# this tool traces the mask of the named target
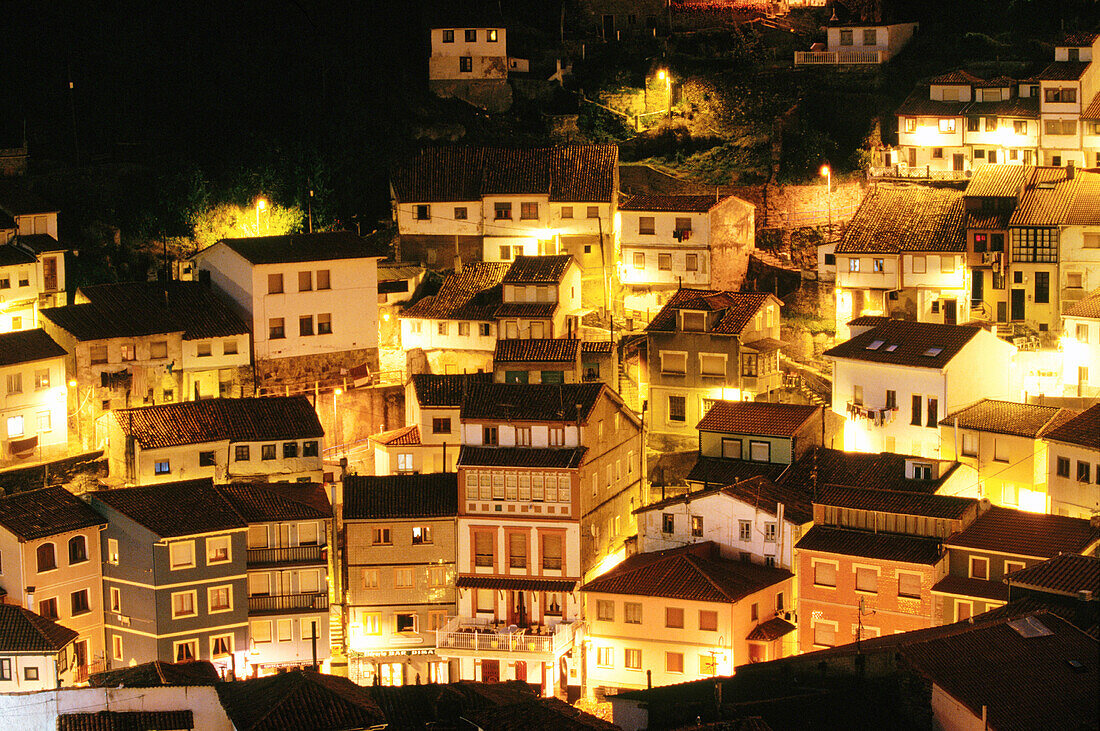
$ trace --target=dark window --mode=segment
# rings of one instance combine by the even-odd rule
[[[682,396],[669,396],[669,420],[682,422],[686,421],[686,399]]]
[[[667,533],[674,533],[674,515],[670,513],[662,513],[662,532]]]
[[[980,124],[981,118],[976,116],[967,117],[967,132],[978,132],[980,129]]]
[[[836,254],[824,254],[824,262],[826,266],[836,266]]]
[[[536,219],[538,218],[538,202],[521,202],[520,218],[525,220]]]
[[[298,454],[298,446],[297,442],[285,442],[283,445],[283,458],[297,458]]]
[[[466,42],[473,43],[477,41],[477,29],[466,29],[464,32],[464,37]]]
[[[455,39],[453,29],[444,29],[442,32],[442,41],[445,43],[453,43]]]
[[[87,554],[86,541],[84,536],[75,536],[69,540],[68,544],[69,560],[70,565],[82,563],[88,560]]]
[[[919,395],[913,395],[912,398],[911,421],[911,425],[917,426],[921,426],[922,397]]]
[[[432,427],[433,434],[449,434],[451,431],[451,422],[450,418],[433,418]]]
[[[249,446],[245,445],[239,445],[234,447],[234,457],[235,461],[248,461],[250,458]]]
[[[1086,483],[1090,482],[1091,476],[1091,463],[1079,460],[1077,462],[1077,481]]]
[[[691,531],[693,537],[701,537],[703,534],[703,516],[692,516],[691,521],[692,526]]]
[[[494,446],[498,444],[498,429],[494,426],[487,426],[483,428],[483,444],[488,445],[492,445]]]
[[[0,680],[8,681],[12,680],[12,674],[11,659],[7,658],[2,658],[0,661]]]
[[[974,233],[974,252],[985,252],[987,249],[988,235],[984,233]]]
[[[460,57],[460,72],[472,72],[472,57]]]
[[[885,399],[885,408],[890,409],[897,409],[896,396],[897,395],[895,390],[886,390]]]
[[[82,614],[90,611],[88,590],[84,589],[71,594],[71,615],[77,615]]]
[[[512,218],[511,209],[511,202],[498,202],[494,204],[494,220],[509,220]]]
[[[1036,303],[1049,303],[1049,298],[1050,276],[1049,272],[1037,271],[1035,274],[1035,292],[1034,297]]]
[[[272,460],[276,459],[276,444],[267,444],[261,446],[261,460]]]
[[[1069,459],[1064,457],[1058,457],[1056,464],[1056,472],[1059,477],[1069,477],[1070,473],[1070,465],[1071,463]]]
[[[927,403],[927,420],[926,425],[927,427],[938,428],[938,399],[929,397]]]
[[[418,220],[430,220],[430,206],[426,204],[415,205],[415,218]]]
[[[38,613],[43,617],[54,620],[59,618],[56,598],[51,598],[49,599],[38,601]]]
[[[38,547],[36,552],[37,556],[37,571],[40,573],[46,571],[56,569],[56,560],[54,544],[50,543],[44,543]]]
[[[841,46],[852,46],[854,38],[852,29],[840,29],[839,41]]]
[[[300,336],[313,336],[313,316],[300,316],[299,321],[299,332]]]
[[[308,441],[303,443],[303,457],[318,457],[318,441]]]
[[[199,465],[207,467],[216,466],[215,453],[212,451],[205,451],[199,453]]]

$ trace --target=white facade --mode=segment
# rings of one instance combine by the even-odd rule
[[[502,27],[486,27],[460,28],[432,28],[430,32],[431,40],[431,55],[429,59],[429,80],[492,79],[506,79],[508,70],[506,43],[506,29]]]
[[[32,329],[38,327],[38,297],[42,289],[36,257],[20,247],[12,259],[24,259],[0,266],[0,333]]]
[[[524,247],[523,251],[510,251],[509,260],[501,257],[500,242],[496,242],[496,249],[484,243],[484,261],[510,260],[521,254],[536,255],[538,242],[554,242],[556,237],[610,235],[615,231],[612,205],[606,202],[549,202],[545,196],[525,195],[498,195],[472,201],[436,203],[396,202],[394,209],[399,232],[403,236],[430,235],[455,236],[481,236],[519,239]],[[498,202],[511,204],[510,217],[497,219],[496,206]],[[538,213],[532,218],[523,218],[523,202],[538,204]]]
[[[233,731],[234,726],[227,716],[214,686],[177,686],[134,688],[73,688],[55,689],[53,684],[47,689],[32,693],[20,693],[0,692],[0,718],[5,718],[5,727],[10,731],[41,731],[58,728],[59,715],[71,713],[96,713],[109,710],[115,712],[192,710],[194,728],[212,731]]]
[[[0,366],[0,451],[0,465],[12,457],[11,442],[37,437],[38,449],[64,448],[68,441],[68,426],[67,411],[68,393],[63,355],[48,359]]]
[[[1100,319],[1066,315],[1064,319],[1064,331],[1060,341],[1062,361],[1061,368],[1061,379],[1066,395],[1082,397],[1100,397]]]
[[[622,254],[620,269],[620,278],[623,284],[638,286],[675,285],[706,287],[710,285],[711,277],[710,248],[712,215],[708,212],[665,212],[621,210],[619,214],[621,223],[620,231]]]
[[[1089,448],[1081,445],[1045,439],[1047,450],[1047,490],[1049,498],[1049,511],[1053,514],[1089,519],[1100,513],[1100,482],[1097,477],[1100,472],[1100,450]],[[1087,465],[1088,473],[1087,480],[1079,471],[1079,464]],[[1065,460],[1065,473],[1059,471],[1059,460]]]

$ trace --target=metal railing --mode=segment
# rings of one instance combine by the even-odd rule
[[[327,593],[308,594],[266,595],[248,596],[249,613],[273,612],[318,611],[327,610],[329,605],[329,598]]]
[[[327,547],[323,545],[307,545],[303,546],[274,548],[251,548],[247,550],[246,566],[311,563],[322,563],[326,561],[325,551]]]
[[[934,170],[927,166],[907,166],[895,165],[887,167],[872,167],[868,169],[868,176],[877,179],[929,180],[965,180],[970,178],[972,171],[964,170]]]
[[[882,52],[877,50],[873,51],[821,51],[795,52],[794,62],[796,66],[803,65],[834,65],[857,64],[881,64],[883,60]]]
[[[494,652],[556,654],[568,648],[573,643],[574,627],[573,623],[560,623],[552,627],[543,628],[548,634],[542,634],[529,628],[518,628],[514,629],[496,628],[486,620],[467,618],[454,618],[442,629],[436,631],[436,649],[449,649],[480,652]]]

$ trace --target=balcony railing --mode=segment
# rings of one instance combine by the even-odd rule
[[[881,51],[835,51],[829,52],[821,51],[795,52],[795,65],[833,65],[856,64],[880,64],[883,60]]]
[[[246,561],[248,566],[291,564],[325,563],[326,559],[325,555],[326,545],[306,545],[293,547],[248,549]]]
[[[486,620],[456,617],[451,619],[442,629],[436,631],[437,651],[448,649],[474,652],[527,653],[556,655],[572,646],[575,627],[574,623],[560,623],[556,625],[525,628],[506,628],[494,626]]]
[[[872,408],[849,400],[846,410],[848,418],[856,420],[866,420],[869,425],[880,427],[886,426],[893,422],[899,413],[899,409],[895,407]]]
[[[329,604],[329,598],[327,593],[308,594],[266,595],[248,596],[249,614],[318,611],[328,610]]]

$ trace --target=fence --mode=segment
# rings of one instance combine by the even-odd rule
[[[881,64],[883,60],[882,51],[849,51],[825,52],[819,51],[795,52],[795,66],[806,65],[866,65]]]
[[[868,177],[876,179],[927,180],[941,180],[945,181],[966,180],[970,178],[972,171],[962,170],[932,170],[930,166],[914,167],[895,165],[886,167],[873,167],[868,169]]]

